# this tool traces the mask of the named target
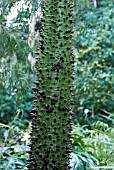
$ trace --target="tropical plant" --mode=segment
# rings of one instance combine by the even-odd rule
[[[113,27],[114,21],[113,17],[114,13],[112,9],[114,4],[111,0],[106,1],[104,0],[74,0],[73,6],[74,12],[74,23],[73,48],[75,57],[74,70],[74,80],[75,92],[73,97],[75,102],[74,109],[75,115],[73,128],[70,124],[72,116],[69,115],[69,110],[64,110],[70,107],[70,101],[71,95],[70,91],[71,83],[71,67],[70,62],[73,63],[71,59],[70,29],[71,23],[71,12],[70,12],[71,1],[61,0],[56,2],[47,0],[43,6],[44,1],[26,0],[0,0],[0,121],[0,169],[7,170],[28,169],[25,167],[29,156],[28,165],[30,170],[35,169],[61,169],[80,170],[113,169],[114,165],[114,139],[113,141],[114,132],[113,128],[114,122],[114,107],[113,103],[114,97],[114,70],[113,68],[114,64],[113,51],[114,31]],[[30,142],[30,148],[27,146],[30,129],[29,125],[30,121],[29,111],[32,106],[32,97],[33,93],[31,89],[32,83],[34,79],[34,64],[36,60],[36,50],[39,58],[36,64],[37,71],[36,78],[36,87],[33,88],[35,92],[34,101],[34,108],[31,113],[33,118]],[[13,12],[13,17],[10,21],[8,17]],[[17,8],[17,14],[14,15],[13,10]],[[38,32],[41,28],[41,21],[44,30]],[[42,15],[40,12],[42,10],[43,14],[43,19],[39,20]],[[73,139],[70,141],[72,128]],[[33,62],[29,60],[32,55]],[[94,4],[98,1],[97,8]],[[29,151],[30,157],[26,152]],[[36,49],[40,46],[37,52]],[[67,166],[73,167],[71,169]]]
[[[39,51],[38,60],[36,64],[37,73],[36,82],[35,80],[36,87],[32,87],[35,93],[34,108],[30,111],[33,118],[31,129],[32,128],[30,135],[31,136],[30,150],[30,156],[27,166],[29,170],[55,170],[59,169],[64,170],[69,170],[69,155],[71,152],[71,142],[72,118],[72,114],[71,106],[72,102],[71,98],[72,86],[72,76],[71,78],[73,61],[72,58],[72,46],[71,42],[72,26],[72,0],[60,0],[62,1],[47,0],[44,4],[43,16],[42,21],[42,30],[40,33],[40,47]]]

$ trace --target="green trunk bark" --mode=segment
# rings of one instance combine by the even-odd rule
[[[73,114],[71,108],[72,103],[71,99],[72,91],[72,66],[73,62],[72,57],[72,46],[71,42],[72,26],[72,0],[46,0],[44,6],[43,16],[42,23],[42,30],[40,33],[40,51],[38,56],[38,60],[36,64],[37,74],[36,87],[32,89],[34,89],[35,94],[34,107],[31,112],[33,118],[32,125],[32,129],[30,135],[31,137],[29,147],[30,145],[30,156],[27,166],[29,170],[70,170],[69,164],[71,149],[71,142],[72,134],[71,136],[72,124],[72,116]]]

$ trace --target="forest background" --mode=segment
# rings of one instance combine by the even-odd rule
[[[72,144],[72,158],[71,163],[74,170],[95,169],[103,169],[114,168],[114,2],[111,0],[107,1],[101,0],[96,7],[94,0],[74,0],[73,4],[74,6],[74,23],[73,46],[73,56],[75,60],[74,67],[74,99],[75,104],[73,107],[74,113],[74,117],[73,121],[74,123],[72,132],[74,137]],[[37,56],[37,50],[39,46],[39,31],[41,28],[40,20],[42,7],[42,1],[26,0],[21,1],[17,0],[4,1],[0,0],[0,169],[7,170],[20,169],[24,169],[28,156],[26,152],[28,149],[27,143],[29,142],[29,136],[31,121],[30,111],[33,103],[33,93],[32,88],[35,77],[35,59]],[[14,16],[11,18],[8,16]]]

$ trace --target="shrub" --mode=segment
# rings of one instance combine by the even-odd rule
[[[114,149],[113,151],[114,145],[114,141],[113,137],[114,133],[114,129],[113,128],[108,126],[108,124],[104,123],[101,121],[97,121],[92,124],[92,129],[88,129],[88,127],[86,126],[81,126],[78,124],[73,127],[73,132],[72,130],[73,136],[74,136],[72,146],[73,144],[73,157],[74,157],[72,161],[73,166],[77,168],[77,170],[80,169],[80,170],[85,169],[83,168],[89,169],[90,167],[94,169],[94,167],[103,166],[113,166],[114,164]]]
[[[90,7],[86,13],[83,13],[83,17],[80,16],[81,17],[80,21],[78,20],[78,26],[74,28],[75,33],[74,34],[74,45],[76,49],[77,47],[78,52],[75,56],[75,72],[74,70],[75,78],[74,82],[75,90],[75,110],[78,116],[80,115],[81,119],[89,117],[87,116],[91,116],[93,117],[97,115],[102,112],[101,109],[106,109],[106,110],[111,112],[114,108],[113,101],[111,101],[109,96],[114,93],[114,56],[113,58],[114,52],[113,50],[114,46],[113,44],[114,40],[114,28],[113,30],[114,17],[113,19],[114,12],[111,5],[108,6],[103,8],[97,9],[91,9]]]
[[[32,100],[33,93],[31,89],[32,82],[34,78],[33,75],[33,71],[28,64],[24,62],[25,63],[16,62],[16,64],[8,63],[3,60],[1,61],[0,80],[1,84],[0,85],[0,107],[0,117],[1,121],[5,123],[12,119],[14,117],[12,117],[16,111],[16,110],[20,109],[24,118],[28,118],[30,117],[28,113],[30,112],[31,107],[33,99]]]

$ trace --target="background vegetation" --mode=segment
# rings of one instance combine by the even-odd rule
[[[77,170],[94,169],[97,167],[105,166],[106,170],[110,165],[112,170],[114,166],[114,89],[114,16],[114,2],[111,0],[108,1],[100,0],[98,8],[94,7],[93,1],[76,0],[74,3],[74,29],[73,48],[75,61],[74,76],[75,78],[73,83],[75,88],[74,93],[74,98],[75,104],[73,109],[75,114],[74,119],[74,124],[72,133],[74,137],[72,145],[72,158],[71,163],[73,166],[72,170]],[[38,33],[40,26],[40,24],[38,20],[40,16],[39,10],[41,10],[41,4],[31,0],[28,1],[24,0],[22,4],[17,1],[4,1],[0,0],[0,169],[7,170],[20,169],[24,169],[28,155],[25,151],[29,150],[27,146],[30,129],[31,118],[29,112],[31,110],[33,99],[32,84],[35,77],[35,71],[34,66],[27,59],[30,52],[34,58],[37,57],[38,39]],[[30,31],[28,21],[32,14],[36,15],[36,27],[35,32],[32,38],[34,39],[34,46],[31,48],[28,44],[28,40],[30,35]],[[12,10],[12,7],[20,6],[17,14],[10,22],[7,18]]]

